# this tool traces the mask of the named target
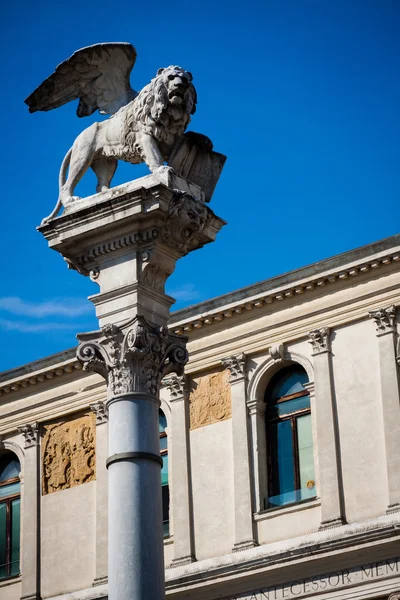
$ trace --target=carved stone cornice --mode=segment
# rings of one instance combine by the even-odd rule
[[[182,375],[172,374],[166,378],[165,378],[163,382],[167,388],[170,394],[170,401],[172,402],[186,399],[189,393],[188,386],[187,378],[185,374]]]
[[[313,355],[317,355],[325,352],[329,352],[331,348],[330,345],[330,329],[327,327],[324,327],[308,332],[309,342],[312,346],[313,351]]]
[[[27,424],[23,426],[18,428],[18,432],[23,434],[25,442],[24,447],[26,449],[39,444],[39,438],[40,440],[39,431],[39,427],[38,423],[34,422],[34,423]]]
[[[276,344],[278,345],[271,346],[268,351],[272,359],[276,362],[281,362],[284,358],[285,348],[284,344]]]
[[[108,422],[108,410],[107,406],[104,402],[100,401],[99,401],[89,405],[90,409],[95,413],[96,421],[96,425],[100,425]]]
[[[369,317],[373,319],[375,323],[376,327],[376,332],[377,336],[384,335],[390,333],[395,333],[396,330],[395,325],[395,306],[391,306],[387,308],[383,308],[375,310],[369,312]]]
[[[388,598],[388,600],[400,600],[400,589],[399,591],[392,593]]]
[[[78,335],[81,344],[77,348],[77,358],[82,364],[84,370],[95,371],[107,380],[109,397],[112,397],[132,392],[139,392],[154,396],[158,396],[161,379],[169,373],[175,372],[181,375],[188,358],[186,347],[187,338],[169,333],[166,328],[150,325],[143,316],[136,316],[120,328],[115,325],[106,325],[98,332]]]
[[[256,295],[252,293],[250,288],[247,297],[239,300],[230,298],[231,294],[221,297],[229,307],[222,306],[206,310],[201,304],[198,314],[192,317],[184,317],[184,310],[178,313],[183,316],[178,321],[172,313],[170,328],[176,333],[186,333],[204,326],[216,325],[222,321],[244,313],[277,303],[281,303],[292,300],[302,294],[311,294],[319,290],[323,287],[348,285],[349,280],[359,277],[363,277],[372,272],[391,264],[400,262],[400,253],[396,250],[373,258],[360,260],[355,264],[335,268],[316,276],[301,277],[301,281],[288,284],[283,283]]]
[[[246,357],[244,353],[240,354],[231,356],[221,359],[221,361],[223,366],[230,371],[229,383],[234,383],[241,380],[246,377],[245,362],[246,364]]]

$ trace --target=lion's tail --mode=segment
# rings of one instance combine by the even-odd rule
[[[68,167],[69,167],[72,150],[72,146],[68,151],[64,158],[64,159],[60,168],[59,177],[59,185],[60,191],[62,186],[66,183],[66,175]]]
[[[59,176],[59,197],[57,201],[56,205],[54,209],[49,216],[42,220],[41,225],[45,225],[48,221],[57,216],[62,206],[61,194],[61,190],[62,186],[66,183],[66,176],[67,170],[69,166],[72,152],[72,146],[68,151],[64,158],[60,169]]]

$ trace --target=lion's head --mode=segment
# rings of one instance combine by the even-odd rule
[[[156,120],[162,113],[168,109],[169,104],[175,107],[180,107],[190,121],[190,115],[195,113],[197,98],[195,89],[192,83],[192,74],[178,66],[171,66],[158,70],[156,78],[151,81],[150,85],[154,82],[155,100],[153,106],[152,115]]]
[[[121,110],[125,112],[126,117],[125,126],[125,136],[128,145],[133,144],[135,140],[131,132],[135,129],[134,122],[140,123],[147,133],[154,136],[163,146],[162,150],[164,155],[171,150],[177,140],[184,132],[190,121],[190,115],[195,113],[197,97],[192,81],[192,74],[178,66],[170,66],[164,69],[159,69],[155,78],[151,80],[149,84],[143,88],[135,99]]]

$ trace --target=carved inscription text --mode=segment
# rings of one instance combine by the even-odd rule
[[[194,429],[220,421],[227,419],[231,417],[231,393],[229,379],[230,374],[228,370],[214,373],[193,379],[190,395],[190,428]]]
[[[43,483],[43,494],[47,494],[62,490],[88,482],[95,479],[95,416],[92,412],[65,420],[45,425],[42,447]]]

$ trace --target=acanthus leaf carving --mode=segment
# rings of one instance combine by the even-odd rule
[[[170,400],[172,401],[184,399],[187,397],[188,391],[187,379],[186,375],[171,374],[163,380],[170,394]]]
[[[33,446],[38,445],[39,441],[39,426],[37,422],[31,423],[18,428],[19,433],[23,434],[25,442],[24,447],[29,448]]]
[[[369,312],[369,317],[373,319],[375,323],[376,327],[376,331],[377,335],[381,335],[387,333],[395,333],[395,308],[392,304],[392,306],[375,310]]]
[[[78,337],[82,342],[77,349],[77,358],[83,365],[83,370],[92,370],[100,374],[107,380],[109,394],[113,396],[133,392],[141,392],[157,397],[161,380],[166,374],[174,372],[181,375],[188,358],[186,344],[187,338],[168,332],[167,328],[150,325],[140,314],[120,328],[114,325],[106,325],[101,331],[94,334],[82,334]]]
[[[224,367],[230,371],[230,376],[229,380],[232,382],[245,376],[245,367],[246,357],[244,353],[243,354],[230,356],[222,359],[221,361]]]
[[[308,333],[309,342],[312,346],[313,352],[314,354],[318,354],[324,352],[330,351],[330,329],[327,327],[321,327],[323,328],[313,330]]]
[[[92,410],[95,415],[96,419],[96,425],[99,425],[107,422],[108,420],[108,410],[107,406],[105,402],[99,401],[89,405],[90,409]]]

